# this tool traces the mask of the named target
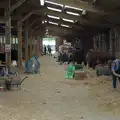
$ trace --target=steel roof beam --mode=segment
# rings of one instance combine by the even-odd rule
[[[11,15],[11,13],[19,7],[24,3],[29,0],[18,0],[17,3],[11,6],[10,7],[8,14]]]
[[[86,2],[79,1],[75,0],[77,1],[73,0],[52,0],[52,2],[56,2],[56,3],[65,5],[74,7],[82,9],[88,11],[95,12],[99,14],[105,14],[105,12],[97,8],[94,8],[96,7],[91,4]],[[46,0],[49,1],[51,0]]]
[[[85,16],[75,16],[67,14],[64,12],[58,12],[50,10],[48,10],[48,9],[44,7],[44,8],[37,11],[36,10],[36,14],[40,14],[44,16],[46,14],[44,13],[55,16],[62,18],[71,19],[75,21],[76,21],[76,20],[80,22],[81,25],[88,25],[100,27],[108,27],[111,25],[107,24],[103,24],[99,22],[98,22],[95,20],[89,20],[89,18],[86,19]]]

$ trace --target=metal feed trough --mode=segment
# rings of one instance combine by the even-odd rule
[[[7,73],[7,67],[2,65],[2,67],[0,64],[0,88],[1,92],[3,90],[11,90],[12,87],[16,87],[17,89],[21,89],[21,85],[24,81],[26,78],[28,78],[28,77],[24,77],[22,80],[21,76],[17,73],[16,72],[12,73]]]

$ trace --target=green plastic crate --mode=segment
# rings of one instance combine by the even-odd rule
[[[75,70],[83,70],[84,69],[84,65],[75,65]]]
[[[74,79],[75,66],[71,65],[69,65],[67,71],[66,76],[65,74],[65,79]]]

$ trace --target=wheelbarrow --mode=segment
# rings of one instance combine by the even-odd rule
[[[21,85],[24,81],[26,78],[28,78],[28,77],[24,77],[22,80],[21,76],[16,72],[8,72],[8,67],[5,65],[0,65],[0,87],[5,89],[9,90],[14,86],[15,86],[20,89],[21,89]]]
[[[21,78],[20,76],[11,76],[3,78],[5,81],[6,88],[7,90],[11,90],[13,88],[11,87],[16,87],[18,91],[19,90],[21,89],[22,82],[23,83],[25,80],[26,79],[29,77],[27,76],[22,79]]]
[[[6,90],[6,83],[4,79],[5,78],[0,77],[0,91],[2,91],[2,92]]]

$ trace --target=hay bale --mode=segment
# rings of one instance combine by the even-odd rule
[[[87,76],[85,71],[75,71],[74,78],[75,76],[75,80],[84,80],[86,77]]]

